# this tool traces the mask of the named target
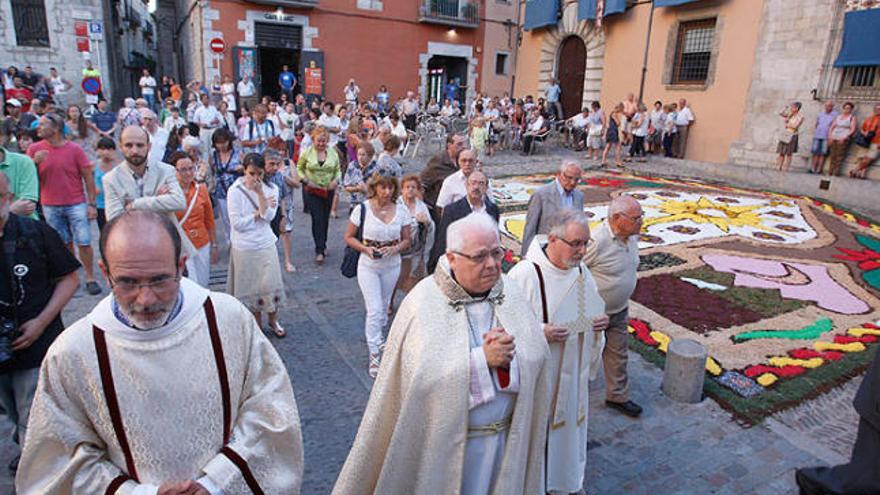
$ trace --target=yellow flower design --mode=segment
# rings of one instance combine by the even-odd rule
[[[656,208],[666,215],[659,217],[648,217],[643,220],[643,232],[652,225],[677,222],[684,220],[690,220],[699,224],[711,223],[727,234],[731,227],[751,227],[762,230],[773,231],[778,230],[762,225],[761,214],[755,211],[768,205],[735,206],[724,203],[716,203],[702,196],[696,201],[665,200]]]

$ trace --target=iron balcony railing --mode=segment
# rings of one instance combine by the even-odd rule
[[[459,27],[474,28],[479,25],[479,9],[478,0],[422,0],[420,19],[421,22],[445,25]]]

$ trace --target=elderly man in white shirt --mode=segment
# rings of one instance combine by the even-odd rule
[[[459,170],[444,179],[437,199],[436,206],[441,209],[458,200],[466,196],[467,192],[466,182],[468,177],[476,167],[477,163],[475,152],[469,148],[461,151],[458,157],[458,162]]]
[[[569,129],[569,136],[567,136],[571,141],[569,144],[573,147],[575,147],[577,151],[581,151],[585,146],[586,130],[589,123],[589,107],[584,107],[581,112],[568,119]]]
[[[679,100],[679,109],[675,121],[677,131],[675,139],[674,155],[678,158],[684,158],[686,150],[689,128],[695,120],[695,116],[689,106],[687,100],[683,98]]]
[[[332,102],[326,101],[322,107],[323,113],[317,120],[318,125],[326,128],[329,133],[329,139],[328,143],[330,147],[335,147],[339,140],[339,134],[342,129],[342,124],[341,119],[335,114],[335,107]]]

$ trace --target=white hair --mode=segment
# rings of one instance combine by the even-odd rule
[[[548,234],[560,238],[565,236],[568,226],[572,224],[581,225],[589,229],[589,220],[583,212],[567,208],[563,208],[554,213],[550,218],[549,222],[550,228]]]
[[[201,143],[199,138],[192,136],[186,136],[182,142],[182,150],[186,151],[192,148],[199,148]]]
[[[637,200],[631,196],[625,195],[621,195],[614,198],[610,203],[608,213],[609,218],[615,215],[625,213],[626,210],[634,204],[638,204]]]
[[[446,233],[447,241],[447,252],[460,251],[465,247],[465,233],[480,232],[491,233],[495,235],[496,239],[500,239],[498,225],[487,213],[472,213],[463,218],[452,223],[448,228]]]
[[[564,173],[567,169],[571,167],[576,167],[579,171],[583,171],[580,165],[576,162],[572,160],[564,160],[559,169],[559,173]]]

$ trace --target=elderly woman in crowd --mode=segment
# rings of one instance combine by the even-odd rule
[[[396,158],[400,148],[400,141],[398,137],[392,134],[385,141],[383,145],[383,150],[379,155],[376,165],[385,169],[391,171],[392,175],[399,180],[403,175],[402,167]]]
[[[782,110],[779,114],[783,119],[783,127],[778,134],[777,153],[777,168],[781,171],[787,171],[790,167],[793,154],[798,152],[798,140],[800,127],[804,120],[803,116],[800,112],[801,106],[801,102],[794,102],[786,109]]]
[[[196,249],[196,254],[187,259],[186,266],[189,278],[205,288],[209,288],[210,276],[210,265],[219,261],[216,240],[214,215],[208,191],[204,184],[195,181],[195,166],[189,156],[183,152],[174,152],[169,159],[170,164],[175,167],[177,179],[185,195],[187,208],[175,213],[180,227]]]
[[[231,230],[227,206],[227,198],[228,190],[237,179],[242,176],[244,171],[241,161],[241,152],[233,146],[234,138],[228,130],[222,128],[216,130],[212,136],[212,149],[210,162],[214,183],[212,194],[217,206],[220,219],[224,227],[227,246],[230,242]]]
[[[267,181],[275,185],[279,191],[279,208],[272,225],[275,235],[281,237],[285,260],[285,272],[294,273],[296,269],[292,261],[292,234],[294,222],[294,213],[293,190],[301,186],[294,167],[290,166],[289,161],[285,159],[285,153],[281,149],[270,147],[264,151],[263,156],[265,161]]]
[[[202,157],[201,148],[201,143],[200,139],[194,136],[186,136],[182,142],[182,151],[188,155],[192,161],[195,167],[195,180],[208,183],[209,190],[212,188],[214,179],[207,161]]]
[[[136,106],[136,101],[132,98],[125,98],[123,106],[118,113],[118,128],[123,129],[126,127],[135,125],[138,126],[142,124],[141,114]]]
[[[365,331],[369,352],[369,375],[375,379],[379,369],[382,349],[384,345],[383,331],[388,321],[388,309],[399,277],[401,265],[401,252],[409,249],[412,219],[406,206],[396,201],[400,190],[399,181],[393,175],[376,172],[367,180],[368,200],[355,207],[351,213],[348,226],[344,237],[347,245],[361,253],[357,270],[358,283],[364,298],[366,310]],[[361,240],[357,240],[359,227],[361,231]]]
[[[311,135],[312,145],[306,150],[301,152],[297,165],[297,169],[304,187],[304,200],[312,221],[312,234],[315,246],[315,262],[319,264],[323,263],[326,257],[326,244],[330,213],[334,195],[341,178],[340,159],[337,152],[329,146],[329,133],[325,127],[317,127]]]
[[[262,328],[262,312],[268,313],[268,329],[281,339],[286,333],[277,320],[277,312],[284,304],[286,298],[276,246],[277,238],[273,233],[270,224],[276,213],[279,191],[275,186],[265,180],[265,163],[262,155],[251,153],[243,158],[244,176],[236,180],[228,192],[227,202],[232,229],[232,247],[230,256],[227,291],[248,307]]]
[[[828,172],[829,176],[837,176],[841,166],[845,157],[848,145],[857,128],[856,116],[853,114],[854,104],[850,102],[846,102],[843,106],[843,112],[835,117],[829,129],[829,168]]]
[[[401,195],[397,202],[405,207],[411,219],[410,228],[411,241],[410,246],[407,250],[401,252],[401,264],[400,273],[395,290],[407,293],[423,278],[427,275],[426,264],[434,240],[435,225],[431,217],[427,206],[422,199],[423,188],[419,176],[414,173],[404,176],[401,182]],[[393,294],[389,311],[393,310]]]

